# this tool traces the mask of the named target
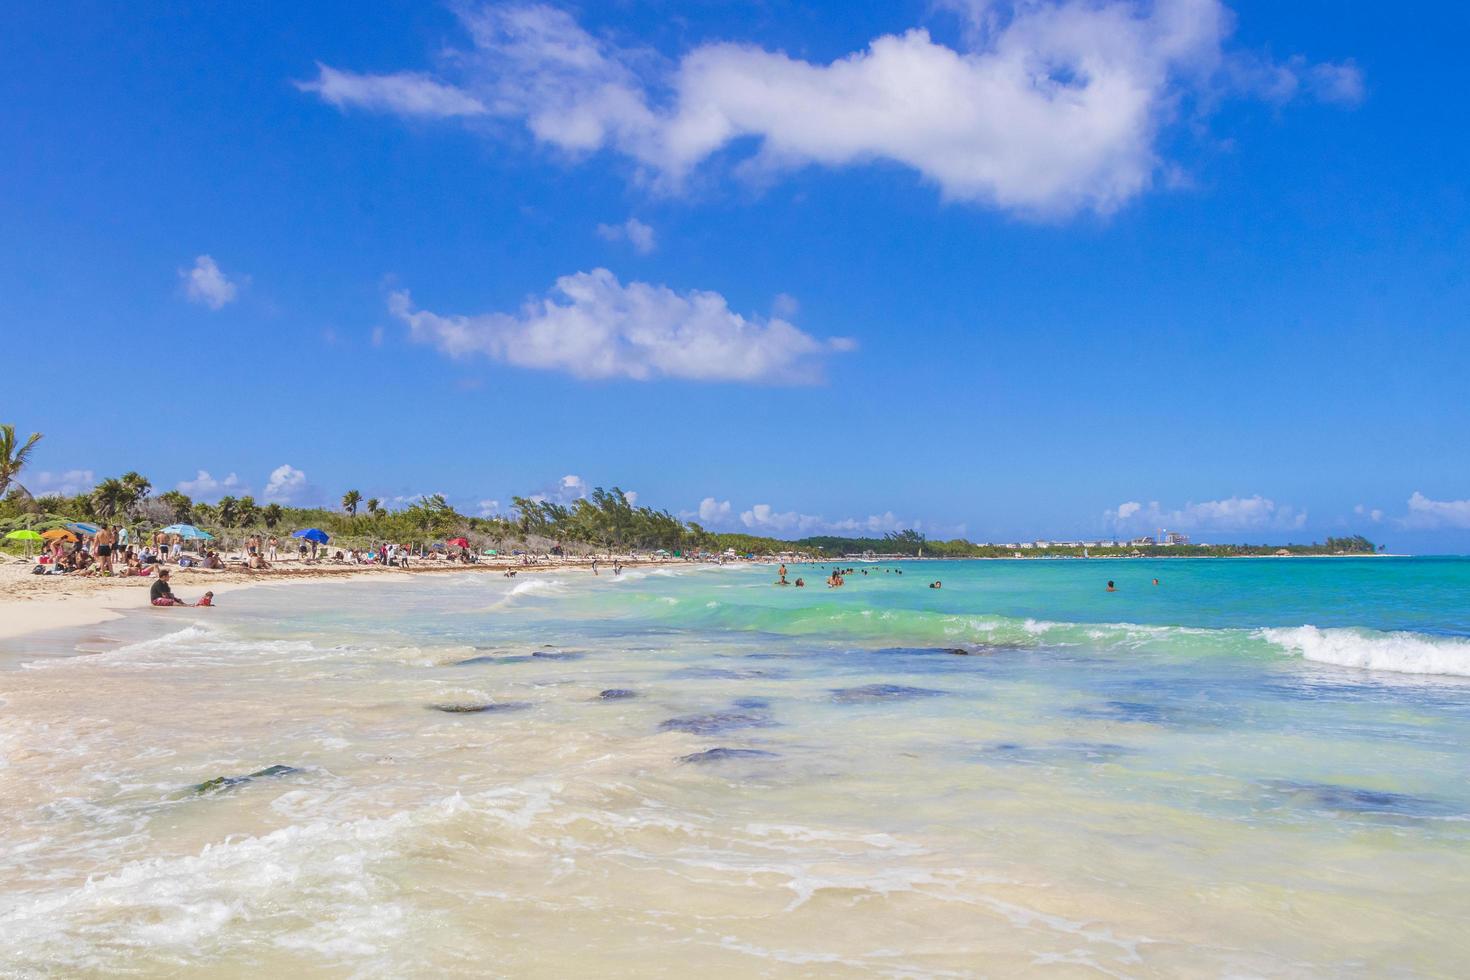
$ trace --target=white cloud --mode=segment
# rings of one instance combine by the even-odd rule
[[[1308,82],[1314,96],[1322,101],[1341,105],[1354,106],[1362,102],[1366,93],[1361,71],[1352,61],[1339,64],[1320,64],[1308,67]]]
[[[231,472],[222,480],[214,478],[208,471],[200,469],[193,480],[180,481],[176,486],[177,490],[197,500],[217,499],[225,495],[235,495],[248,492],[248,488],[242,486],[236,473]]]
[[[478,501],[478,516],[484,518],[496,516],[500,513],[501,508],[500,500],[488,499]]]
[[[318,63],[318,79],[295,83],[300,90],[318,94],[323,100],[341,109],[356,107],[401,115],[440,118],[484,115],[488,110],[476,98],[453,86],[440,83],[422,74],[405,72],[382,75],[367,75],[338,70]]]
[[[287,464],[283,464],[271,472],[263,494],[264,499],[269,502],[290,502],[306,488],[306,473]]]
[[[1105,512],[1105,518],[1113,527],[1145,530],[1166,529],[1184,531],[1221,531],[1290,530],[1302,528],[1306,524],[1307,513],[1288,505],[1281,505],[1258,494],[1250,497],[1233,497],[1220,500],[1187,503],[1183,508],[1166,510],[1156,501],[1144,505],[1136,501],[1129,501]]]
[[[409,326],[411,337],[455,358],[478,354],[519,367],[563,371],[584,379],[619,378],[645,380],[662,377],[714,381],[801,383],[819,380],[822,359],[828,352],[851,349],[851,340],[821,341],[780,318],[756,321],[732,312],[720,293],[695,290],[680,294],[666,286],[635,282],[623,285],[609,270],[600,269],[561,277],[548,296],[527,301],[517,314],[491,313],[474,316],[444,316],[414,309],[406,290],[391,294],[388,308]]]
[[[1470,499],[1441,501],[1431,499],[1416,490],[1408,501],[1408,513],[1401,523],[1406,527],[1420,529],[1449,528],[1470,529]]]
[[[740,522],[747,529],[757,534],[802,536],[821,533],[840,534],[875,535],[917,526],[915,522],[900,521],[891,511],[880,515],[872,515],[864,519],[852,518],[829,521],[819,515],[812,515],[791,511],[780,512],[768,504],[757,504],[740,513]]]
[[[639,495],[637,491],[624,491],[624,497],[630,505],[636,506]]]
[[[1363,504],[1359,504],[1354,507],[1354,513],[1359,516],[1364,516],[1375,523],[1381,522],[1385,513],[1380,509],[1374,508],[1370,508]]]
[[[179,270],[179,274],[185,285],[186,294],[189,299],[217,311],[237,298],[238,286],[226,276],[212,257],[206,254],[198,256],[192,268]]]
[[[777,317],[788,318],[794,317],[800,311],[800,302],[796,297],[788,293],[780,292],[774,298],[772,304],[772,311]]]
[[[656,234],[653,228],[631,216],[627,221],[619,225],[599,224],[596,229],[599,236],[608,241],[627,241],[639,254],[651,254],[657,247]]]
[[[318,80],[301,85],[330,102],[417,116],[485,115],[523,123],[538,142],[575,155],[608,148],[625,155],[664,188],[678,188],[689,174],[732,146],[756,148],[738,169],[760,175],[811,165],[840,167],[887,160],[910,168],[940,188],[945,197],[1030,214],[1112,211],[1149,188],[1167,167],[1159,157],[1159,135],[1192,96],[1204,107],[1228,89],[1284,102],[1305,90],[1325,100],[1349,104],[1361,98],[1361,77],[1353,64],[1313,65],[1298,57],[1280,64],[1226,50],[1234,16],[1219,0],[973,0],[942,5],[968,13],[967,43],[957,48],[936,42],[924,28],[873,38],[865,48],[828,63],[814,63],[748,44],[709,42],[693,48],[672,63],[641,50],[623,50],[584,31],[570,14],[547,6],[490,4],[460,11],[473,47],[445,54],[442,64],[453,83],[414,74],[358,75],[322,66]]]
[[[727,522],[732,512],[732,506],[730,500],[718,501],[712,496],[703,499],[699,505],[697,513],[699,520],[702,524],[723,523]]]
[[[39,471],[32,476],[28,475],[22,484],[35,496],[55,495],[74,496],[90,492],[98,482],[94,471],[90,470],[75,469],[61,472]]]

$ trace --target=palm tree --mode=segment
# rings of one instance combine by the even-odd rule
[[[221,526],[228,528],[236,526],[239,502],[234,496],[226,496],[221,498],[216,507],[216,515]]]
[[[236,520],[239,527],[247,527],[255,523],[259,519],[260,510],[252,496],[243,496],[237,503],[237,509]]]
[[[280,523],[284,516],[284,510],[280,504],[272,503],[264,507],[261,512],[261,518],[269,529],[273,529]]]
[[[100,519],[106,520],[125,513],[132,500],[131,493],[121,480],[114,478],[104,480],[95,487],[90,496],[90,504],[94,515]]]
[[[26,464],[36,444],[42,437],[41,433],[32,433],[27,441],[17,448],[14,424],[0,424],[0,497],[4,497],[17,476]],[[17,483],[16,487],[21,490],[26,490]],[[25,491],[27,498],[30,491]]]
[[[381,511],[381,504],[378,498],[374,497],[368,499],[365,506],[369,514],[375,516]]]
[[[360,492],[354,489],[348,491],[343,495],[341,503],[343,508],[350,516],[355,517],[359,503],[363,500]]]
[[[158,500],[168,508],[174,521],[181,523],[189,521],[194,505],[188,496],[177,490],[169,490],[159,495]]]
[[[130,471],[122,476],[119,481],[126,491],[128,499],[123,509],[125,515],[132,512],[141,502],[147,498],[152,489],[150,481],[135,471]]]

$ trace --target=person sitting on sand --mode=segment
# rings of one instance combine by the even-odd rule
[[[213,601],[212,603],[214,593],[211,591],[206,591],[203,597],[195,603],[196,606],[205,607],[213,607]]]
[[[172,592],[169,582],[170,572],[166,567],[159,570],[159,577],[150,588],[150,601],[153,606],[166,606],[187,605],[183,601],[177,598]]]
[[[203,564],[205,568],[213,570],[223,570],[224,564],[217,551],[210,551],[205,559]]]

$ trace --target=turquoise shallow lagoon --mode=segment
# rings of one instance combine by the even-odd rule
[[[773,566],[675,567],[610,574],[462,575],[257,589],[225,596],[216,610],[146,610],[113,624],[1,645],[0,970],[17,977],[62,974],[357,976],[529,975],[1268,976],[1462,975],[1470,947],[1462,926],[1470,901],[1470,560],[1354,559],[857,563],[842,590],[824,588],[827,567],[791,566],[808,588],[776,588]]]

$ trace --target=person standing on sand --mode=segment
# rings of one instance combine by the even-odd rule
[[[99,529],[94,539],[99,569],[105,574],[111,575],[112,568],[113,535],[109,526],[105,525]]]
[[[274,563],[278,557],[278,550],[279,540],[273,533],[268,540],[268,549],[267,558],[269,562]]]

